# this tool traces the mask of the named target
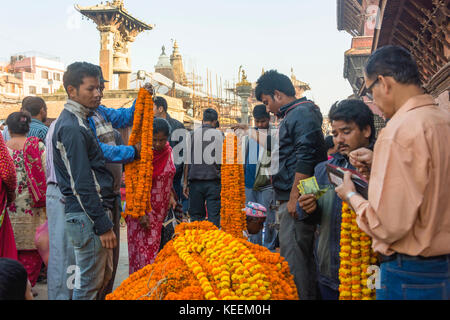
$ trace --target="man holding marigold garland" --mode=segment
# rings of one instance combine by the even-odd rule
[[[331,122],[333,140],[337,150],[330,160],[322,162],[315,167],[314,175],[320,188],[329,188],[327,192],[317,200],[315,194],[304,194],[300,196],[297,211],[300,216],[312,221],[317,221],[319,228],[315,246],[315,257],[317,265],[318,281],[322,300],[339,300],[339,292],[340,242],[342,206],[342,200],[337,196],[333,186],[330,182],[327,174],[326,165],[330,164],[340,167],[355,169],[349,162],[349,153],[362,147],[371,148],[375,141],[375,131],[373,113],[365,103],[359,100],[344,100],[333,105],[329,113],[329,118]]]

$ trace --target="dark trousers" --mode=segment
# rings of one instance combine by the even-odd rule
[[[320,283],[318,283],[319,288],[320,292],[321,300],[339,300],[339,290],[335,290],[328,286]]]
[[[208,215],[208,220],[220,228],[220,214],[221,204],[220,200],[221,190],[221,185],[220,180],[192,180],[189,185],[189,214],[191,218],[191,221],[202,221],[206,219],[206,208]]]
[[[289,265],[291,273],[294,277],[295,282],[300,300],[317,300],[317,273],[313,250],[314,246],[314,234],[317,226],[313,224],[308,224],[302,221],[292,218],[287,209],[287,202],[283,202],[278,208],[277,214],[280,222],[279,238],[280,246],[280,255],[285,258]]]
[[[180,203],[182,202],[183,196],[183,190],[181,180],[182,182],[182,176],[178,177],[174,177],[173,184],[174,189]]]
[[[117,246],[113,250],[113,265],[112,276],[110,280],[104,289],[100,297],[101,300],[104,300],[107,294],[110,294],[113,290],[116,272],[117,271],[120,254],[120,231],[121,207],[121,202],[119,197],[115,203],[114,207],[112,210],[112,221],[114,225],[113,227],[113,231],[115,234],[117,242]]]

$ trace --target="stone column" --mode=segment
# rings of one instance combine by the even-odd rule
[[[242,100],[241,117],[241,123],[244,124],[248,124],[249,122],[249,117],[248,98],[250,97],[251,93],[251,85],[240,85],[238,84],[236,88],[237,94]]]
[[[110,82],[105,83],[105,90],[111,90],[110,85],[113,78],[113,70],[114,40],[114,31],[111,26],[98,26],[97,28],[100,32],[100,65],[103,72],[104,78]]]
[[[130,46],[134,39],[134,38],[130,36],[123,36],[122,49],[120,53],[121,58],[117,60],[118,64],[115,68],[117,68],[119,72],[119,90],[125,90],[129,89],[130,84],[131,80],[131,67]]]

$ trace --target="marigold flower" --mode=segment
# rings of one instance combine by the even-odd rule
[[[339,299],[344,300],[370,300],[375,298],[375,291],[365,287],[367,285],[365,282],[368,277],[367,270],[369,260],[373,261],[375,256],[371,248],[371,239],[362,231],[359,228],[356,221],[356,214],[349,206],[346,202],[343,202],[342,209],[341,237],[340,242],[340,251],[339,255],[341,260],[339,271],[339,277],[340,283],[339,290],[340,294]]]
[[[114,292],[107,296],[107,300],[131,300],[150,299],[179,300],[256,299],[298,299],[296,287],[286,261],[278,254],[270,253],[268,249],[251,243],[241,238],[236,238],[218,229],[210,222],[204,222],[182,223],[176,227],[174,239],[170,241],[158,255],[154,263],[145,267],[133,274],[120,285]],[[244,270],[242,255],[252,264],[253,271],[246,271],[247,275],[238,274],[237,270]],[[207,250],[207,242],[213,242],[215,250]],[[233,251],[231,247],[237,247],[238,251]],[[200,243],[203,249],[198,250]],[[278,265],[282,266],[279,271]]]

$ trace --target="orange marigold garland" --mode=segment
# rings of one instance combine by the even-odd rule
[[[139,92],[135,107],[133,126],[129,141],[129,145],[135,145],[141,142],[141,148],[140,159],[125,165],[125,179],[127,200],[126,209],[122,216],[125,217],[129,215],[134,218],[138,218],[151,210],[151,193],[153,170],[153,152],[152,148],[153,136],[153,102],[152,95],[146,89],[141,88]]]
[[[211,223],[207,221],[202,222],[182,223],[175,228],[175,238],[167,243],[163,250],[159,253],[154,263],[143,268],[130,276],[112,293],[107,296],[105,300],[223,300],[232,299],[285,300],[298,299],[296,287],[287,262],[277,253],[272,253],[266,248],[251,243],[243,239],[235,237],[218,229]]]
[[[369,275],[367,272],[370,264],[375,264],[377,260],[375,255],[371,248],[371,240],[369,236],[359,229],[356,220],[356,214],[346,202],[342,203],[342,216],[340,246],[340,261],[339,276],[340,284],[339,289],[340,295],[339,300],[375,300],[375,290],[368,287],[367,282]]]
[[[243,231],[247,229],[245,212],[242,210],[245,206],[245,182],[243,165],[241,159],[240,147],[238,144],[238,140],[236,134],[230,133],[225,138],[223,146],[222,158],[221,175],[221,224],[222,230],[229,233],[235,237],[243,238]]]

